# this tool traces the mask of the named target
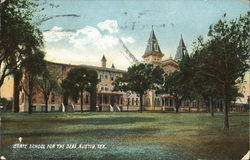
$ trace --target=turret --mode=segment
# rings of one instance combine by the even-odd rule
[[[150,35],[150,36],[148,40],[146,49],[144,55],[141,57],[143,58],[145,62],[153,63],[157,64],[161,63],[161,60],[164,55],[161,51],[161,50],[156,37],[154,32],[153,27]]]
[[[188,54],[185,44],[183,40],[182,35],[181,36],[181,40],[180,38],[179,47],[178,45],[175,57],[176,62],[177,61],[181,61],[184,57],[184,56],[188,56]]]
[[[101,58],[102,67],[106,67],[106,63],[107,61],[105,56],[103,54],[102,60]]]

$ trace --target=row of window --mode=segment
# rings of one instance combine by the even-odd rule
[[[101,87],[101,91],[105,91],[103,90],[107,91],[110,89],[107,87]]]
[[[123,104],[123,100],[122,97],[114,96],[102,95],[100,96],[99,97],[99,104]]]
[[[110,78],[110,80],[113,81],[115,80],[116,75],[112,73],[108,74],[110,73],[104,72],[105,73],[101,72],[100,73],[100,80],[107,79],[105,80],[109,80],[109,76]]]
[[[131,105],[130,104],[133,106],[134,105],[139,105],[139,99],[137,98],[127,98],[127,105]]]

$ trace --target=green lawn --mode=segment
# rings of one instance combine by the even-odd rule
[[[36,160],[43,159],[124,159],[141,159],[143,160],[150,159],[240,159],[247,151],[249,147],[249,117],[248,113],[238,113],[230,114],[230,132],[226,133],[223,130],[223,114],[217,113],[213,118],[207,113],[148,113],[122,112],[110,113],[104,112],[93,113],[89,112],[81,113],[35,113],[31,115],[24,113],[9,114],[1,113],[2,120],[1,129],[1,142],[0,155],[4,155],[8,160],[13,159],[17,160],[24,159],[32,159]],[[106,144],[106,149],[26,149],[23,148],[14,149],[13,144],[18,143],[18,136],[23,138],[22,144],[29,144]]]

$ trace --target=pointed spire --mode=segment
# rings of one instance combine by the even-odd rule
[[[101,58],[102,67],[106,67],[106,63],[107,61],[105,56],[103,54],[102,60]]]
[[[183,38],[181,33],[181,37],[178,48],[177,49],[175,57],[175,60],[179,61],[183,59],[183,57],[188,55],[188,54]]]
[[[111,67],[112,68],[116,69],[115,68],[114,64],[113,63]]]
[[[161,51],[160,47],[158,43],[158,41],[154,32],[153,25],[152,26],[152,30],[150,34],[150,36],[148,40],[146,49],[144,54],[143,57],[147,57],[148,56],[152,53],[154,53],[159,54],[157,55],[161,57],[164,56]]]
[[[107,61],[105,56],[104,54],[101,60],[102,61]]]

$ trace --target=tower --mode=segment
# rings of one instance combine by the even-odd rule
[[[105,56],[103,54],[102,60],[101,58],[102,67],[106,67],[106,63],[107,61]]]
[[[188,53],[184,42],[183,39],[182,34],[181,36],[181,40],[180,38],[179,47],[178,45],[175,57],[176,62],[177,61],[181,61],[183,58],[183,57],[188,55]]]
[[[161,50],[156,37],[152,26],[152,30],[150,36],[148,40],[146,49],[144,55],[142,57],[144,61],[144,62],[149,63],[160,64],[161,62],[161,60],[164,55],[161,51]]]

